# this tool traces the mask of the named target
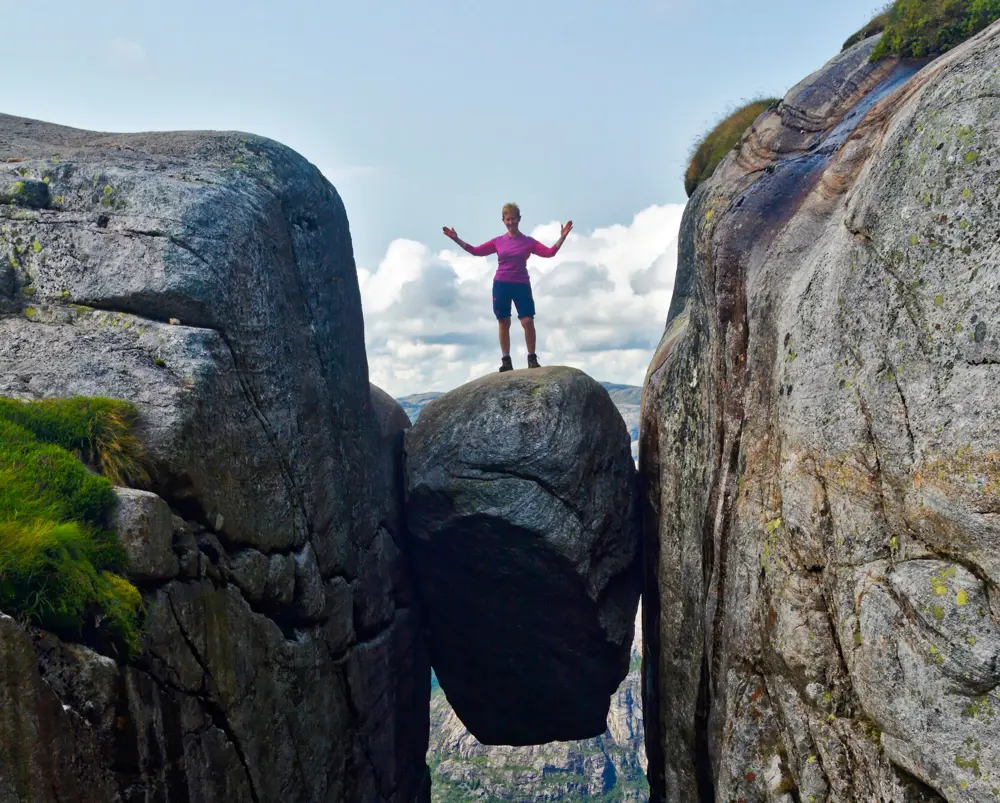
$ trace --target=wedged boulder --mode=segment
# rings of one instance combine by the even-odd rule
[[[463,386],[429,403],[406,436],[407,516],[416,585],[424,607],[432,665],[456,713],[482,744],[524,745],[592,737],[604,733],[610,698],[626,674],[639,594],[639,540],[636,478],[627,428],[605,389],[583,373],[572,368],[553,367],[490,375]]]
[[[664,335],[646,377],[639,463],[645,492],[645,718],[652,800],[685,803],[692,800],[892,802],[995,801],[1000,763],[1000,496],[1000,314],[997,183],[1000,154],[1000,23],[934,61],[871,64],[868,57],[877,37],[853,47],[792,89],[781,104],[758,119],[739,147],[693,195],[682,222],[676,288]]]
[[[96,730],[78,729],[78,741],[108,748],[96,758],[128,800],[318,800],[406,803],[427,798],[426,737],[428,670],[417,656],[421,631],[413,613],[397,607],[395,581],[401,570],[384,527],[379,468],[385,463],[368,380],[361,305],[346,211],[334,187],[305,159],[277,142],[238,132],[95,133],[0,115],[0,329],[0,395],[27,399],[78,394],[116,397],[134,402],[139,414],[138,434],[149,449],[151,488],[171,510],[130,491],[130,500],[152,506],[121,522],[148,610],[142,654],[119,668],[121,718],[113,738],[102,741]],[[0,790],[13,784],[23,800],[68,799],[35,773],[35,765],[0,763]]]

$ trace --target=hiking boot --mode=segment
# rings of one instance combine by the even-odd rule
[[[512,371],[513,369],[512,361],[510,356],[503,356],[501,366],[499,372]]]
[[[527,357],[528,368],[539,368],[540,366],[536,354],[530,353]]]

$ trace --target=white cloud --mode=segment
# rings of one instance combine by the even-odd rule
[[[661,335],[673,288],[678,230],[684,205],[653,206],[638,213],[628,225],[615,225],[585,233],[574,231],[554,259],[531,258],[528,263],[536,305],[537,350],[542,364],[578,367],[597,379],[639,385]],[[497,258],[474,258],[453,246],[434,251],[424,243],[400,239],[392,242],[375,271],[358,270],[365,315],[368,360],[372,382],[396,396],[422,391],[447,390],[498,369],[500,356],[496,320],[492,312],[491,285]],[[520,327],[515,318],[511,332],[514,367],[525,367],[526,351]],[[552,222],[526,232],[548,245],[558,239],[560,223]]]
[[[121,66],[134,67],[145,64],[147,60],[147,55],[143,47],[136,42],[119,37],[115,37],[111,40],[110,47],[110,53],[114,62]]]

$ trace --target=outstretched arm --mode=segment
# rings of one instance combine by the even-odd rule
[[[555,256],[561,248],[573,226],[571,220],[561,227],[561,235],[557,241],[553,246],[545,246],[535,240],[532,247],[532,253],[538,256],[548,258]]]
[[[453,228],[443,227],[443,233],[447,236],[468,253],[474,256],[487,256],[496,253],[496,247],[493,239],[479,246],[473,246],[460,239]]]

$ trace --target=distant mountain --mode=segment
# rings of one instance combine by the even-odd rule
[[[431,401],[443,395],[443,392],[427,392],[414,394],[402,397],[396,399],[410,418],[411,423],[416,423],[420,413],[424,406]]]
[[[639,415],[642,387],[605,382],[599,383],[606,389],[617,407],[625,422],[630,434],[633,459],[637,459],[637,455],[639,431]],[[443,392],[425,392],[408,395],[396,399],[406,412],[412,423],[417,421],[421,411],[426,404],[444,394]]]
[[[639,405],[641,401],[642,388],[638,386],[625,385],[606,382],[599,383],[608,391],[613,401],[617,404]]]

